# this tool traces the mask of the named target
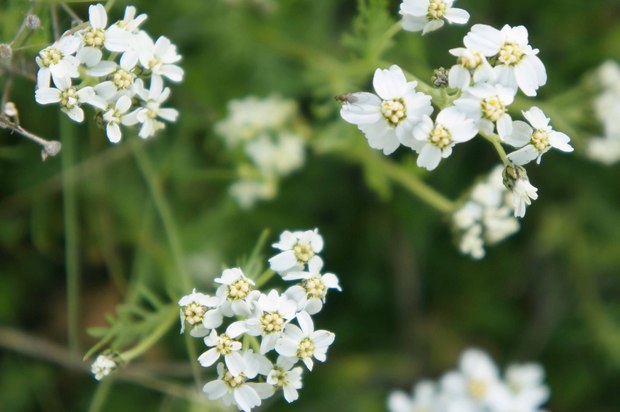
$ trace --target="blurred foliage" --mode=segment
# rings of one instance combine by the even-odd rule
[[[92,121],[74,127],[77,164],[64,175],[76,184],[80,297],[81,353],[95,343],[85,329],[106,326],[105,316],[127,316],[118,303],[139,303],[144,290],[173,302],[185,289],[151,190],[161,191],[172,213],[183,254],[182,266],[197,289],[210,292],[212,279],[251,250],[263,228],[271,229],[271,242],[284,229],[319,228],[326,241],[325,258],[332,272],[339,274],[344,293],[330,295],[320,325],[338,335],[327,362],[305,376],[300,400],[291,407],[279,398],[263,409],[367,411],[383,410],[386,393],[397,387],[406,388],[425,376],[433,378],[455,365],[459,351],[474,344],[490,351],[498,362],[537,360],[545,366],[552,392],[548,410],[613,412],[620,406],[620,252],[620,168],[596,165],[576,155],[549,154],[543,167],[530,167],[530,177],[539,189],[540,198],[528,211],[519,234],[491,249],[483,262],[461,257],[452,243],[449,227],[441,216],[369,167],[361,168],[351,157],[357,150],[371,150],[355,127],[340,121],[334,95],[367,88],[374,69],[394,63],[428,79],[432,67],[452,64],[447,49],[460,46],[467,27],[449,27],[427,36],[402,32],[393,37],[383,35],[398,19],[396,0],[280,1],[272,12],[247,4],[232,5],[224,0],[139,1],[134,2],[139,11],[148,13],[147,30],[171,37],[184,56],[185,82],[174,87],[171,104],[181,112],[180,121],[142,147],[153,168],[149,176],[139,166],[129,141],[113,146]],[[65,230],[60,157],[41,162],[38,148],[16,134],[0,132],[1,187],[0,208],[0,323],[66,347]],[[208,173],[213,170],[234,170],[224,146],[211,127],[224,116],[227,100],[248,95],[266,96],[274,94],[297,100],[312,130],[314,150],[304,169],[285,180],[277,200],[242,212],[227,195],[229,181]],[[547,99],[578,83],[582,75],[607,58],[620,59],[620,4],[615,0],[523,0],[519,1],[461,0],[475,23],[526,25],[548,71],[549,82],[540,95]],[[0,411],[87,411],[99,384],[92,378],[14,351],[0,353]],[[495,164],[494,153],[481,142],[465,146],[425,180],[453,199]],[[136,398],[146,410],[212,410],[130,382],[114,381],[98,407],[119,412],[136,410]],[[52,140],[60,135],[58,108],[35,105],[31,81],[16,76],[9,96],[19,107],[23,127]],[[188,362],[184,342],[175,329],[140,361],[147,365]],[[0,42],[11,41],[30,5],[23,0],[0,1]],[[48,4],[36,3],[44,25],[16,57],[34,71],[33,55],[52,38]],[[396,155],[413,174],[409,154],[402,150]],[[189,369],[183,367],[176,378],[190,385]],[[116,1],[111,14],[120,18],[125,1]],[[71,5],[80,16],[87,16],[87,3]],[[59,10],[62,25],[69,27],[68,17]]]

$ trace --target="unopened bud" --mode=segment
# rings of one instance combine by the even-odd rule
[[[26,25],[29,29],[34,30],[38,29],[41,25],[41,21],[39,17],[34,14],[30,14],[26,16]]]
[[[18,111],[16,106],[13,102],[9,101],[10,102],[6,102],[4,106],[3,111],[6,116],[11,117],[13,118],[18,116]]]
[[[510,165],[505,167],[502,174],[503,178],[503,183],[506,188],[511,191],[513,190],[516,183],[519,179],[523,178],[527,179],[527,173],[525,169],[521,166],[514,165]]]
[[[433,76],[432,74],[431,80],[435,88],[444,88],[448,86],[449,82],[449,70],[443,67],[439,67],[433,71]]]
[[[45,145],[44,143],[43,149],[41,153],[42,159],[43,161],[47,160],[48,157],[53,157],[57,155],[60,151],[61,149],[61,143],[58,141],[48,141]]]
[[[10,60],[12,55],[12,49],[10,45],[5,43],[1,43],[0,46],[0,59],[3,60]]]

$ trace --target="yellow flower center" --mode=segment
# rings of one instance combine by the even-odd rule
[[[248,295],[251,289],[250,283],[246,280],[242,278],[235,281],[228,286],[228,290],[227,297],[228,300],[240,300],[245,299]]]
[[[481,105],[483,116],[490,121],[495,122],[502,116],[506,113],[506,108],[497,96],[494,96],[483,99],[481,102]]]
[[[447,6],[445,0],[431,0],[428,8],[427,17],[430,20],[436,20],[441,19],[445,16]]]
[[[276,383],[275,386],[280,387],[287,386],[288,384],[288,380],[286,376],[286,373],[281,368],[275,367],[274,370],[275,371],[274,378],[276,379]]]
[[[451,135],[449,131],[441,125],[437,125],[433,130],[429,136],[429,142],[434,145],[443,150],[451,145],[452,143]]]
[[[480,66],[483,61],[483,57],[481,53],[476,51],[470,51],[469,53],[462,55],[458,57],[457,62],[459,64],[463,67],[469,70],[474,70]]]
[[[487,391],[487,387],[483,381],[472,379],[467,383],[468,390],[473,399],[482,400],[485,396]]]
[[[58,64],[63,58],[63,54],[57,49],[53,47],[49,47],[41,51],[40,54],[41,60],[44,67],[48,67],[52,65]]]
[[[232,351],[233,340],[225,334],[223,334],[219,336],[216,346],[216,350],[222,355],[227,355],[231,353]]]
[[[284,320],[280,313],[276,312],[265,312],[261,317],[260,321],[263,333],[265,334],[280,333],[284,326]]]
[[[133,74],[123,69],[117,69],[112,76],[112,81],[115,86],[119,89],[124,90],[128,89],[133,83],[134,78]]]
[[[71,109],[75,107],[78,103],[78,96],[77,91],[73,86],[61,91],[60,100],[60,105],[67,109]]]
[[[234,389],[240,386],[245,383],[246,379],[245,374],[241,373],[237,376],[236,377],[231,374],[227,369],[222,379],[227,386],[232,389]]]
[[[524,53],[522,47],[515,43],[507,42],[502,47],[499,52],[498,59],[502,64],[507,65],[515,65],[519,63],[522,59],[524,57]]]
[[[310,358],[314,354],[315,348],[314,342],[309,338],[304,338],[299,344],[297,351],[297,356],[299,359],[303,359]]]
[[[393,100],[384,100],[381,107],[381,111],[384,117],[388,122],[392,126],[397,126],[400,122],[406,118],[406,105],[402,99],[397,99]]]
[[[303,244],[297,243],[293,248],[294,253],[297,260],[300,264],[305,264],[314,256],[314,252],[309,244]]]
[[[194,325],[202,322],[205,312],[205,307],[196,303],[191,303],[190,305],[186,306],[183,313],[185,318],[190,325]]]
[[[318,277],[313,277],[302,282],[302,286],[305,290],[308,297],[313,298],[321,298],[325,297],[327,290],[326,286],[322,280],[322,278],[317,276]]]
[[[538,129],[534,131],[531,137],[530,143],[540,152],[542,152],[550,146],[549,139],[549,132],[544,130]]]
[[[96,29],[91,27],[91,28],[85,30],[83,37],[84,45],[92,47],[100,48],[103,46],[105,38],[105,32],[100,29]]]

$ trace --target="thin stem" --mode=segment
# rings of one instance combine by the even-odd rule
[[[501,139],[498,135],[493,133],[489,134],[484,133],[480,131],[480,134],[483,138],[492,143],[500,158],[504,165],[507,166],[511,165],[512,163],[507,157],[507,155],[501,143]]]
[[[108,397],[113,381],[110,379],[106,379],[97,386],[95,393],[92,399],[89,407],[88,412],[97,412],[102,411],[107,397]]]
[[[266,269],[257,279],[255,283],[256,288],[259,289],[267,283],[275,274],[275,272],[270,269]]]
[[[63,202],[65,242],[65,263],[66,269],[68,332],[69,349],[72,357],[77,357],[79,352],[79,297],[80,281],[78,245],[79,245],[76,184],[69,173],[76,162],[77,157],[75,147],[76,138],[74,126],[61,113],[60,127],[63,144],[65,148],[62,152],[62,166]]]
[[[198,359],[196,347],[196,342],[186,330],[184,337],[192,372],[193,379],[195,384],[197,388],[200,388],[201,377],[200,374],[200,368],[197,359]]]
[[[187,291],[191,289],[191,281],[184,265],[184,253],[178,233],[178,229],[169,205],[164,196],[157,178],[156,173],[151,162],[145,152],[141,142],[133,138],[130,143],[134,156],[141,172],[145,180],[156,210],[162,222],[171,253],[180,279],[182,288]]]
[[[153,332],[137,345],[133,348],[120,354],[120,356],[124,361],[129,362],[142,354],[160,340],[163,335],[168,332],[178,317],[177,307],[172,307],[168,315]]]

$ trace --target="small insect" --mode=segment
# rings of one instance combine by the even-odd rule
[[[354,103],[358,101],[358,97],[357,97],[350,93],[346,94],[344,94],[335,96],[335,100],[341,103],[346,104]]]

